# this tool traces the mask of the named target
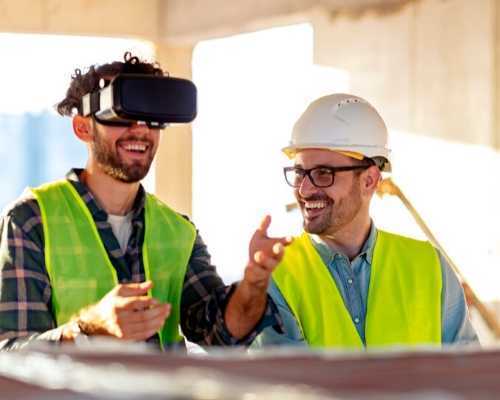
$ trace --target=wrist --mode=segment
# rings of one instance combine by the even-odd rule
[[[239,340],[248,335],[261,319],[265,312],[267,304],[267,292],[258,289],[252,288],[252,285],[242,281],[233,293],[228,302],[224,315],[225,323],[229,333],[234,337]]]
[[[267,286],[269,285],[257,284],[247,279],[243,279],[239,284],[237,288],[241,290],[243,294],[245,294],[250,300],[255,298],[256,297],[261,297],[266,295],[267,293]]]
[[[238,286],[235,292],[233,297],[237,306],[240,310],[240,312],[246,313],[260,311],[261,308],[264,307],[267,301],[267,290],[263,289],[243,280]]]
[[[64,325],[61,334],[61,341],[66,342],[74,342],[80,336],[85,336],[80,327],[77,319],[73,319]]]
[[[94,305],[92,305],[81,310],[77,315],[72,318],[72,321],[77,325],[79,330],[81,334],[89,336],[92,335],[105,335],[108,333],[105,329],[101,319],[98,314]]]

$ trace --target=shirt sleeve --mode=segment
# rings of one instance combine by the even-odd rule
[[[476,332],[471,323],[463,289],[455,273],[440,252],[439,252],[440,264],[441,262],[443,287],[442,294],[442,344],[454,345],[479,344],[479,340]]]
[[[189,341],[202,345],[249,345],[265,327],[282,324],[277,308],[272,300],[268,295],[267,307],[263,316],[259,322],[247,336],[239,340],[231,335],[225,323],[224,316],[226,306],[232,294],[237,287],[237,283],[226,286],[211,263],[211,257],[203,240],[197,231],[196,238],[186,273],[181,300],[181,326],[183,333]]]
[[[56,329],[55,322],[50,308],[51,300],[51,292],[49,280],[45,267],[43,248],[43,234],[39,209],[35,200],[27,200],[16,205],[4,214],[0,220],[0,350],[18,349],[36,341],[59,341],[61,329]]]

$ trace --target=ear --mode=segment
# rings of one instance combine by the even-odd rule
[[[80,115],[73,116],[72,124],[73,130],[76,136],[81,140],[85,142],[89,142],[93,140],[93,131],[91,122],[90,117],[84,117]]]
[[[377,166],[373,165],[368,168],[363,172],[361,181],[362,185],[361,191],[366,194],[371,196],[375,192],[379,182],[381,179],[381,172]]]

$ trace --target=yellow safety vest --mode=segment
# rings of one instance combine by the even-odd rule
[[[395,345],[441,345],[441,301],[442,279],[439,257],[435,249],[429,243],[408,238],[378,230],[373,256],[367,304],[366,328],[366,347],[381,347]],[[313,347],[364,348],[351,316],[344,303],[333,277],[312,244],[308,235],[304,233],[287,248],[283,259],[273,274],[273,279],[289,306],[298,323],[306,342]]]
[[[72,184],[66,179],[32,189],[40,207],[43,225],[45,261],[50,280],[52,292],[52,306],[57,325],[64,324],[75,314],[84,307],[96,303],[118,283],[116,272],[108,256],[93,219],[86,205]],[[176,343],[182,339],[179,330],[181,293],[188,262],[194,243],[196,232],[191,224],[152,195],[147,193],[145,204],[145,236],[142,250],[146,279],[152,280],[154,285],[149,294],[162,302],[172,304],[171,313],[159,333],[161,345]]]

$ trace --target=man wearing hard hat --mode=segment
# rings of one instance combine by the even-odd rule
[[[386,126],[379,114],[367,101],[353,95],[335,94],[319,98],[310,105],[295,124],[290,144],[283,150],[288,157],[294,160],[294,166],[284,168],[286,182],[292,187],[303,217],[304,233],[287,248],[283,259],[274,272],[269,291],[279,310],[283,321],[283,330],[278,327],[267,327],[259,338],[260,345],[279,344],[304,344],[315,347],[368,348],[401,345],[440,345],[446,343],[477,343],[477,336],[469,321],[463,291],[457,278],[439,252],[430,244],[379,230],[374,225],[369,214],[369,205],[383,172],[391,172]]]

